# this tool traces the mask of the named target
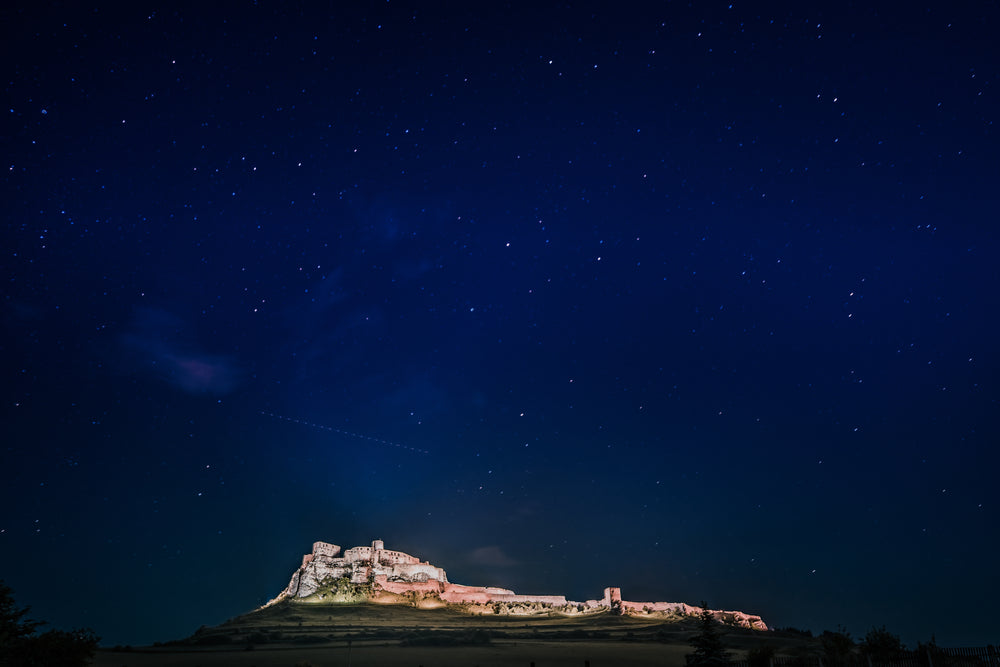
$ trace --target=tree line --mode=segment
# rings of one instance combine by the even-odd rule
[[[30,611],[28,607],[19,608],[15,602],[12,589],[0,580],[0,667],[49,667],[55,665],[74,667],[88,665],[94,657],[99,639],[90,629],[83,628],[67,631],[51,629],[40,633],[39,628],[47,623],[27,618]]]
[[[816,638],[818,642],[816,657],[821,667],[870,667],[874,665],[901,664],[909,657],[911,663],[924,667],[964,667],[971,662],[964,657],[951,654],[937,645],[933,636],[928,643],[919,643],[915,652],[908,651],[899,636],[882,627],[872,627],[861,641],[856,642],[845,628],[840,627],[835,631],[826,630]],[[734,662],[732,654],[724,647],[718,624],[706,604],[702,603],[703,610],[698,617],[698,632],[691,640],[690,644],[695,651],[687,655],[688,667],[723,667]],[[765,643],[748,651],[746,662],[749,667],[774,667],[777,649]],[[780,632],[811,639],[814,635],[809,631],[787,628]]]

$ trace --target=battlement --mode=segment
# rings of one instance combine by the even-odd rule
[[[337,557],[340,552],[341,548],[340,546],[333,544],[318,541],[313,543],[312,554],[315,556]]]

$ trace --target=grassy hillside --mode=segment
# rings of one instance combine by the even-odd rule
[[[307,664],[317,667],[347,664],[348,657],[353,666],[480,665],[579,665],[635,665],[683,665],[690,638],[697,632],[697,619],[683,616],[619,616],[603,611],[580,615],[567,615],[555,612],[522,616],[470,614],[461,604],[425,610],[404,604],[342,603],[287,601],[242,615],[215,627],[203,627],[189,638],[146,649],[100,653],[95,666],[162,667],[193,665],[252,665],[256,667]],[[739,654],[765,642],[784,655],[802,655],[816,650],[815,640],[771,632],[759,632],[736,627],[718,626],[727,648]]]

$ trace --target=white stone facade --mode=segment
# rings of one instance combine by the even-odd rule
[[[272,602],[289,597],[302,598],[310,596],[318,590],[325,579],[348,577],[353,584],[365,584],[376,576],[383,575],[393,581],[416,582],[438,581],[444,584],[448,583],[446,571],[405,553],[384,549],[382,540],[374,540],[371,546],[359,546],[344,551],[341,557],[341,546],[323,542],[314,542],[312,553],[304,555],[301,567],[293,576],[285,590]]]

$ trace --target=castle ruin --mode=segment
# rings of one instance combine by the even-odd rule
[[[347,581],[363,590],[366,599],[372,601],[407,599],[437,600],[441,603],[467,605],[473,613],[492,613],[518,606],[528,606],[533,611],[554,611],[566,613],[583,613],[603,611],[630,615],[653,614],[699,614],[703,609],[682,603],[660,602],[635,602],[623,600],[620,587],[605,587],[602,599],[583,602],[568,601],[563,595],[521,595],[504,588],[461,585],[449,582],[445,570],[404,552],[385,549],[383,540],[374,540],[370,546],[353,547],[341,553],[341,546],[324,542],[315,542],[311,553],[303,555],[301,566],[293,575],[287,587],[265,607],[287,599],[321,602],[324,597],[323,586],[331,581]],[[758,630],[768,630],[761,617],[736,611],[711,611],[720,622]]]

